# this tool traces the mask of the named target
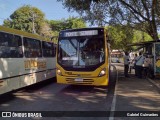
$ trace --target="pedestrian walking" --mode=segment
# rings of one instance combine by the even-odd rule
[[[124,59],[124,73],[125,77],[129,77],[128,73],[129,67],[129,56],[128,52],[125,52]]]

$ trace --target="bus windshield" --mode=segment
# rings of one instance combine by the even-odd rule
[[[80,68],[84,68],[86,67],[98,65],[105,61],[104,53],[105,47],[104,39],[101,37],[84,37],[66,38],[65,37],[60,39],[59,40],[58,56],[58,60],[59,64],[60,64],[67,67]]]

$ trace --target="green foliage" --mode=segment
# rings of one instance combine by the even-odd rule
[[[79,18],[71,17],[67,19],[57,20],[53,20],[49,21],[49,23],[53,31],[58,31],[59,32],[61,30],[69,29],[78,28],[82,28],[86,27],[86,26],[85,22],[81,19]]]
[[[134,31],[133,43],[142,42],[146,41],[150,41],[154,39],[146,33],[141,31],[135,30]]]
[[[125,0],[56,0],[62,2],[62,3],[66,9],[67,7],[69,11],[75,11],[79,13],[85,20],[90,22],[93,25],[103,26],[107,24],[112,25],[112,26],[118,24],[124,25],[128,22],[130,24],[131,28],[145,32],[149,35],[155,40],[159,39],[158,38],[157,29],[159,27],[160,23],[160,12],[159,8],[160,4],[157,0]]]
[[[52,30],[52,35],[54,36],[58,36],[60,31],[62,30],[71,29],[78,28],[82,28],[86,27],[86,23],[81,19],[79,18],[71,17],[67,19],[56,20],[52,20],[48,21],[49,24]],[[58,42],[56,40],[53,41]]]
[[[92,1],[93,0],[65,0],[65,3],[64,0],[56,0],[59,1],[63,2],[63,4],[66,8],[67,6],[69,11],[70,10],[73,9],[69,6],[77,6],[73,8],[75,9],[73,10],[78,10],[76,11],[83,10],[88,10]]]
[[[47,22],[43,22],[43,24],[42,22],[39,30],[39,32],[41,36],[45,36],[51,38],[54,34],[54,33],[51,29],[49,24]]]
[[[31,7],[30,5],[25,5],[21,7],[15,11],[14,12],[14,13],[10,15],[10,19],[6,19],[4,22],[4,26],[12,28],[21,30],[26,31],[32,33],[34,28],[33,27],[33,23],[35,27],[35,32],[39,34],[40,34],[40,33],[39,29],[41,28],[41,24],[44,23],[45,19],[44,18],[44,13],[42,13],[39,9],[35,7]]]
[[[3,25],[7,27],[11,27],[11,20],[10,19],[6,19],[3,21]]]
[[[138,42],[149,41],[153,40],[148,34],[140,31],[131,29],[129,26],[115,25],[117,26],[109,26],[105,28],[107,28],[109,32],[108,35],[109,33],[109,38],[111,41],[111,48],[114,49],[121,49],[125,51],[127,50],[131,50],[131,48],[127,46],[127,44],[136,43]]]
[[[133,37],[133,31],[134,30],[130,29],[130,27],[126,25],[126,26],[117,25],[115,26],[111,26],[107,27],[109,32],[109,38],[111,41],[111,48],[114,49],[118,49],[129,50],[129,47],[128,49],[127,44],[132,43]]]
[[[69,20],[72,24],[71,28],[82,28],[86,27],[86,25],[85,21],[79,18],[69,18]]]

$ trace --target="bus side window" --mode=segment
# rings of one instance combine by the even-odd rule
[[[3,45],[5,41],[4,37],[4,33],[2,32],[0,32],[0,58],[4,57],[3,56],[3,51],[4,45]]]
[[[44,41],[42,42],[43,56],[46,57],[54,57],[54,44],[49,42]]]
[[[15,54],[16,52],[15,57],[23,57],[22,43],[22,38],[20,36],[14,35],[13,46],[15,46],[16,49]]]
[[[27,39],[29,39],[24,37],[24,49],[25,47],[24,51],[25,57],[27,57],[28,59],[29,55],[29,45],[27,44],[29,44]]]
[[[42,57],[41,42],[39,40],[28,38],[25,37],[24,40],[24,45],[25,49],[24,54],[25,52],[25,57],[29,58],[33,58]]]
[[[22,51],[20,55],[19,48],[21,45],[22,47],[22,41],[20,36],[14,36],[13,34],[3,33],[5,32],[0,32],[0,58],[18,58],[23,57]]]
[[[0,42],[1,42],[0,46],[1,50],[0,49],[1,53],[0,52],[1,56],[0,57],[3,58],[9,58],[10,56],[10,50],[8,46],[8,41],[10,35],[12,35],[7,33],[1,32],[0,37]],[[11,38],[11,37],[10,36],[10,38]]]

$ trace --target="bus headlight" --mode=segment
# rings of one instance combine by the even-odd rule
[[[62,75],[62,74],[61,70],[57,68],[57,73],[58,75]]]
[[[99,76],[99,77],[104,76],[106,73],[106,68],[104,68],[100,71]]]

